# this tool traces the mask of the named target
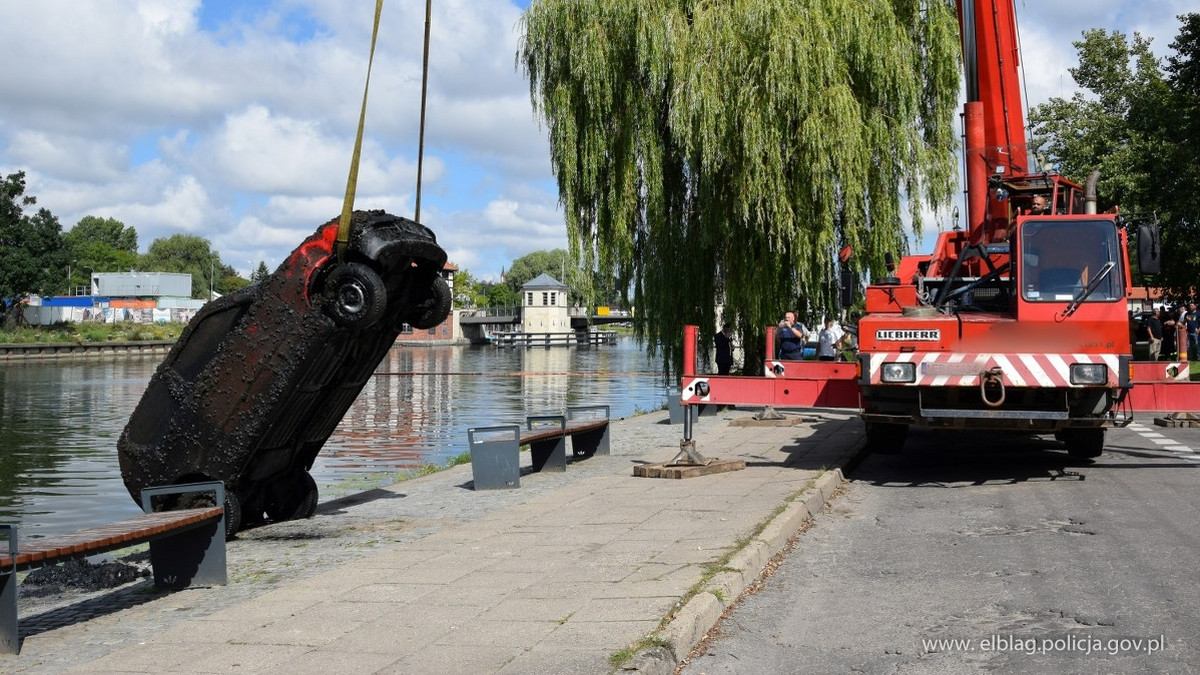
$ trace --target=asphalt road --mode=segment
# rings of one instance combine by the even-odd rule
[[[1021,673],[1200,673],[1200,449],[1200,429],[1161,428],[1144,419],[1129,428],[1109,431],[1105,455],[1094,462],[1069,458],[1050,438],[1023,435],[913,432],[903,454],[867,456],[851,475],[845,491],[807,531],[757,593],[745,596],[723,620],[711,641],[683,667],[682,673],[956,673],[982,670]]]

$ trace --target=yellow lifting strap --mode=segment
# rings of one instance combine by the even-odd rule
[[[360,158],[371,70],[383,4],[383,0],[376,0],[376,5],[367,74],[362,101],[360,117],[344,199],[334,251],[339,263],[348,244]]]

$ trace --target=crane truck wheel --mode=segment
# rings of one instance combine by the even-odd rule
[[[880,454],[894,454],[901,451],[906,440],[909,427],[905,424],[874,422],[866,422],[866,429],[867,442],[869,451]]]
[[[1061,436],[1069,455],[1073,457],[1090,459],[1100,457],[1103,451],[1105,436],[1105,428],[1073,428],[1062,430]]]

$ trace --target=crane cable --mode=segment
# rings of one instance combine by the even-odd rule
[[[348,244],[360,159],[370,77],[383,3],[383,0],[376,0],[376,5],[366,80],[364,87],[360,116],[343,205],[334,250],[335,256],[339,263]]]
[[[420,121],[417,175],[416,186],[414,220],[420,223],[421,192],[424,141],[426,117],[426,106],[428,75],[431,8],[432,0],[426,0],[426,13],[424,31],[424,40]]]

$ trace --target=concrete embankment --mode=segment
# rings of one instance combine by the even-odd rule
[[[52,359],[81,359],[136,355],[165,355],[174,344],[174,341],[116,341],[112,342],[77,343],[0,343],[0,362],[11,361],[30,361]]]

